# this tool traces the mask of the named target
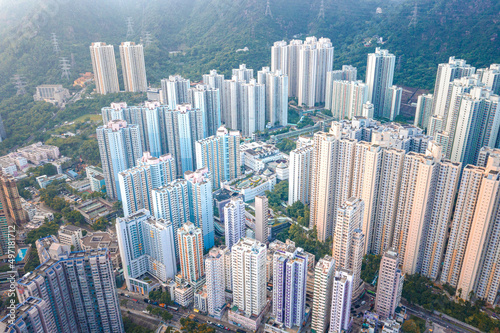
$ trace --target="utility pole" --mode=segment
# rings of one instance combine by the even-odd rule
[[[152,38],[151,35],[149,31],[146,31],[144,37],[144,43],[146,48],[150,46],[152,42]]]
[[[415,2],[415,4],[414,8],[412,12],[412,16],[410,20],[409,26],[413,26],[415,29],[417,22],[417,11],[418,7],[417,6],[417,2]]]

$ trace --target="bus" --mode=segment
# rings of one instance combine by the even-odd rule
[[[366,290],[367,293],[372,295],[374,296],[377,294],[375,292],[370,290]]]
[[[178,311],[178,307],[170,306],[171,305],[167,306],[169,309],[176,311]]]

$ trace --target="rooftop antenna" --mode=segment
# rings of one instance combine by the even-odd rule
[[[267,5],[266,7],[265,16],[271,16],[269,17],[273,18],[272,13],[270,7],[270,0],[267,0]]]
[[[51,39],[54,51],[57,54],[59,54],[60,50],[58,43],[57,37],[55,33],[52,33],[51,35]]]
[[[66,57],[60,57],[60,66],[62,71],[61,78],[65,78],[68,80],[69,80],[70,74],[70,69],[71,67],[69,61]]]
[[[127,21],[126,19],[127,25],[127,39],[131,37],[134,34],[133,23],[132,17],[127,17]]]
[[[318,16],[318,19],[324,19],[325,17],[324,4],[324,0],[321,0],[320,8]]]
[[[17,91],[17,95],[22,95],[26,94],[26,89],[25,91],[26,83],[24,80],[24,78],[17,74],[13,76],[12,79],[13,82],[16,87]]]

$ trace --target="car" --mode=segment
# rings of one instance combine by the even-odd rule
[[[132,299],[132,301],[137,303],[139,301],[136,299]]]
[[[150,303],[150,300],[148,299],[144,299],[142,300],[146,303]]]
[[[211,325],[213,323],[211,321],[207,321],[207,323]]]
[[[360,305],[355,305],[355,307],[356,309],[360,307]]]
[[[123,295],[128,298],[129,298],[131,297],[127,294]]]
[[[158,305],[159,303],[155,301],[156,302],[151,303],[154,305]]]
[[[145,310],[143,310],[142,313],[148,314],[149,312]]]
[[[125,296],[125,294],[124,293],[120,293],[120,296]]]

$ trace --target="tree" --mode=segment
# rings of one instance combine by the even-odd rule
[[[403,332],[414,333],[420,333],[420,330],[414,320],[410,319],[404,322],[402,326],[402,330]]]
[[[92,229],[98,231],[105,231],[109,225],[109,222],[103,217],[99,217],[92,225]]]

